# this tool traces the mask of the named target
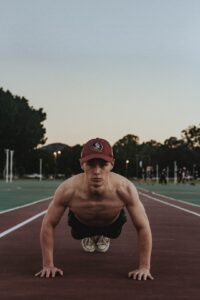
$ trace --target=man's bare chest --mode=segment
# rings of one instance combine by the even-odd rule
[[[98,224],[111,223],[119,214],[123,206],[124,206],[122,201],[117,197],[113,197],[112,196],[108,197],[105,197],[100,199],[96,198],[88,197],[89,198],[81,197],[77,197],[70,203],[69,208],[80,220],[87,224],[94,224],[92,225]]]

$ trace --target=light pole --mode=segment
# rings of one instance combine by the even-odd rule
[[[39,162],[39,178],[41,182],[42,180],[42,160],[40,157]]]
[[[196,172],[195,167],[196,169],[196,164],[193,164],[193,168],[192,175],[194,180],[196,176],[196,173],[195,175]]]
[[[14,150],[10,150],[10,182],[12,182],[13,178],[13,160]]]
[[[5,175],[6,179],[6,183],[8,183],[9,179],[9,154],[10,150],[9,149],[5,149],[6,155],[6,168],[5,172],[6,170]]]
[[[138,180],[138,168],[139,160],[139,156],[140,155],[136,154],[136,176]]]
[[[156,182],[159,183],[159,166],[160,165],[156,164]]]
[[[178,162],[174,161],[174,184],[177,184],[177,163]]]
[[[54,151],[53,154],[54,156],[55,170],[54,178],[56,179],[57,173],[57,159],[60,154],[61,156],[61,152],[59,149],[58,151]]]
[[[126,177],[128,177],[128,166],[130,162],[129,160],[126,160]]]
[[[6,164],[5,171],[6,183],[10,182],[8,181],[12,182],[13,178],[13,160],[14,150],[6,149],[5,148],[6,156]]]

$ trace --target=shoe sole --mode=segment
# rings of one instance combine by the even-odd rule
[[[96,246],[96,251],[99,252],[103,252],[103,253],[108,251],[110,246],[110,244],[108,247],[104,249],[100,249],[97,247]]]
[[[89,253],[95,252],[96,249],[95,248],[90,250],[86,248],[85,247],[83,243],[83,241],[81,241],[81,245],[84,251],[87,252],[91,252]]]

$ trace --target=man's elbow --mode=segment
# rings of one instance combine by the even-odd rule
[[[151,230],[150,225],[147,221],[147,223],[136,226],[136,229],[138,233],[139,234],[151,236]]]
[[[53,232],[54,228],[55,227],[53,223],[48,220],[48,219],[44,217],[41,228],[41,233],[40,231],[41,236],[44,235],[48,234],[52,232]]]

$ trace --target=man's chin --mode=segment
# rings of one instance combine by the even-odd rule
[[[96,191],[99,192],[97,191],[101,192],[99,191],[104,190],[104,187],[103,183],[94,183],[96,184],[93,183],[90,187],[92,191]]]
[[[104,187],[103,186],[103,184],[92,184],[91,187],[97,189]]]

